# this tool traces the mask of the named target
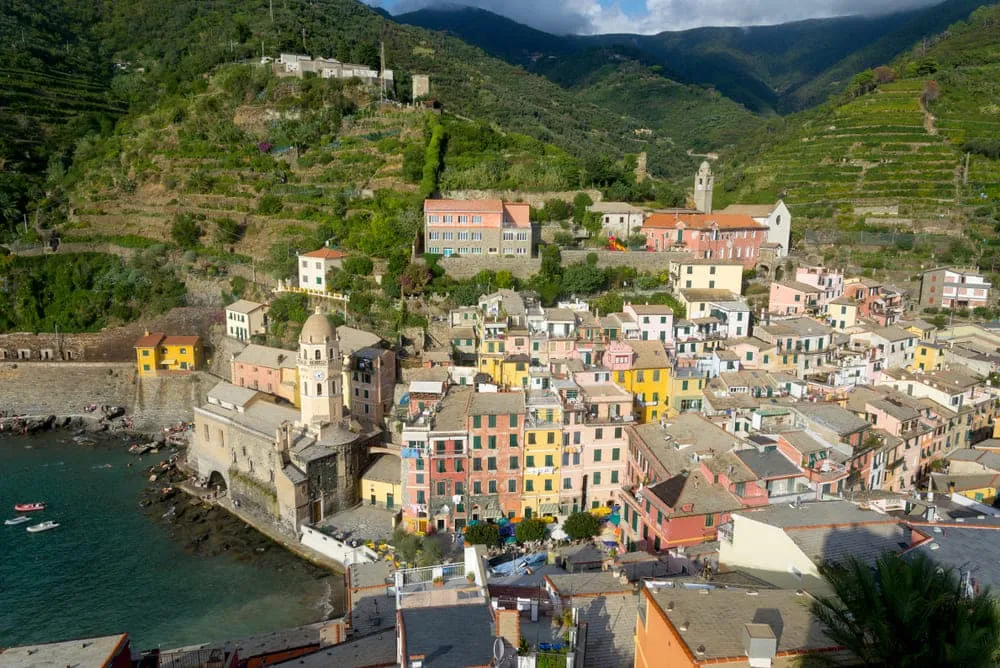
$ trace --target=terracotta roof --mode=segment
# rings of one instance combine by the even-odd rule
[[[716,226],[720,229],[767,229],[764,225],[757,222],[750,216],[746,214],[727,214],[712,213],[708,214],[652,214],[643,224],[643,228],[661,228],[674,229],[680,222],[690,229],[711,229]]]
[[[195,335],[191,336],[183,335],[185,336],[167,336],[162,340],[162,345],[172,345],[176,346],[181,345],[188,345],[192,346],[197,345],[200,341],[200,337]]]
[[[165,333],[148,333],[148,332],[136,342],[135,347],[140,348],[145,348],[156,347],[165,337]]]
[[[504,203],[498,199],[468,200],[456,200],[444,199],[438,200],[428,199],[424,201],[424,209],[425,213],[462,212],[502,213]]]
[[[329,260],[341,259],[348,256],[344,252],[324,247],[308,253],[302,254],[301,257],[319,258]]]

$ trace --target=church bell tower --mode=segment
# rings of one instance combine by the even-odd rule
[[[318,310],[306,320],[300,336],[297,363],[299,379],[301,421],[304,426],[321,426],[327,424],[339,424],[344,416],[342,362],[336,332],[325,315]]]
[[[693,197],[696,210],[702,213],[712,213],[712,204],[714,180],[714,176],[708,161],[703,161],[698,171],[695,176]]]

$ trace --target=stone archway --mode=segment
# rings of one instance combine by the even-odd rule
[[[224,476],[218,470],[213,470],[208,479],[207,485],[210,490],[213,490],[219,493],[226,492],[228,489],[228,485]]]

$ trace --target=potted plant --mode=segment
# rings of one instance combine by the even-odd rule
[[[466,573],[466,579],[469,584],[473,584],[475,582],[476,578],[475,573],[471,571],[470,571]]]
[[[444,585],[444,577],[442,576],[438,576],[433,578],[432,582],[435,587],[443,587]]]

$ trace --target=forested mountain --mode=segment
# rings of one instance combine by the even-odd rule
[[[697,29],[651,35],[616,34],[589,36],[552,36],[482,10],[450,6],[422,10],[393,17],[402,22],[448,32],[494,55],[565,84],[584,79],[603,64],[587,53],[598,50],[606,54],[602,63],[613,62],[612,57],[632,59],[646,66],[659,66],[658,73],[672,81],[711,87],[753,111],[762,113],[795,111],[821,102],[859,71],[890,60],[922,38],[932,36],[967,16],[977,7],[996,0],[946,0],[937,6],[875,17],[850,17],[804,21],[772,26]]]

